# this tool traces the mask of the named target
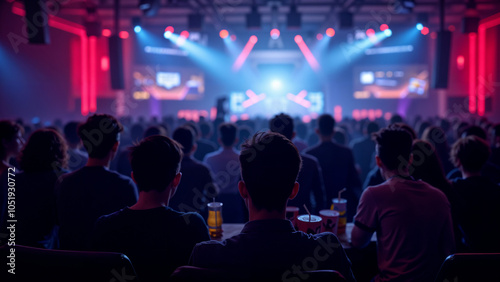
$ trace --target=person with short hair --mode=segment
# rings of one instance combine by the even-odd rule
[[[174,197],[170,199],[169,207],[182,212],[199,212],[203,218],[207,218],[208,214],[207,209],[207,203],[218,195],[218,188],[214,181],[209,168],[202,163],[194,159],[193,154],[197,149],[196,136],[191,127],[187,126],[181,126],[174,130],[172,138],[182,146],[183,156],[181,163],[181,172],[185,178],[179,185],[177,192]]]
[[[354,226],[351,235],[351,242],[354,247],[362,248],[368,245],[375,231],[377,236],[377,254],[380,273],[375,277],[374,281],[433,281],[444,259],[454,251],[454,239],[450,205],[446,197],[442,192],[423,181],[412,178],[409,174],[408,169],[412,162],[412,136],[405,130],[401,128],[389,128],[380,130],[374,137],[376,144],[376,162],[385,180],[381,185],[369,187],[363,192],[354,221]]]
[[[300,186],[300,190],[296,197],[287,203],[291,206],[295,206],[299,208],[301,214],[305,214],[306,212],[303,206],[304,204],[314,213],[318,213],[322,208],[326,206],[325,201],[325,190],[323,182],[323,177],[321,169],[317,159],[313,156],[304,153],[301,154],[302,162],[302,166],[297,179]],[[289,115],[282,113],[275,116],[269,121],[269,127],[272,132],[280,133],[281,134],[293,142],[296,133],[294,130],[294,121]]]
[[[304,153],[314,156],[318,161],[322,171],[325,188],[327,205],[322,208],[329,208],[332,199],[338,197],[338,192],[344,188],[348,189],[341,196],[347,199],[347,220],[351,221],[355,213],[357,204],[362,190],[362,185],[356,168],[352,151],[347,147],[338,144],[332,141],[334,133],[335,121],[331,115],[327,114],[323,114],[318,119],[318,126],[316,130],[321,142],[317,145],[306,150]]]
[[[335,270],[339,272],[349,281],[355,281],[351,271],[350,262],[336,236],[332,233],[327,232],[314,235],[308,234],[295,230],[290,221],[285,219],[285,210],[288,200],[294,198],[299,190],[299,185],[296,181],[301,165],[301,158],[299,152],[289,139],[280,134],[271,132],[261,132],[256,134],[243,145],[239,159],[241,167],[242,180],[238,185],[239,191],[249,210],[249,219],[240,234],[220,242],[216,241],[208,241],[197,244],[193,250],[189,264],[196,267],[220,270],[228,274],[233,273],[240,277],[268,277],[275,277],[282,280],[289,279],[300,279],[305,275],[302,271],[325,270]],[[311,259],[318,258],[313,265],[306,263]]]
[[[139,279],[143,281],[155,281],[166,280],[177,267],[188,263],[188,259],[195,244],[210,239],[204,219],[198,213],[184,213],[176,211],[168,207],[170,200],[175,193],[181,180],[180,164],[182,157],[181,145],[166,136],[154,135],[144,139],[137,145],[129,148],[132,171],[132,176],[139,190],[139,199],[136,204],[122,209],[111,214],[102,216],[97,220],[93,234],[92,245],[92,250],[118,252],[126,254],[133,263]]]
[[[481,172],[489,157],[491,150],[486,142],[482,139],[476,136],[467,136],[456,141],[453,145],[451,151],[451,157],[452,161],[462,174],[462,178],[456,179],[452,182],[452,194],[451,198],[452,210],[457,228],[460,233],[461,242],[456,242],[462,252],[500,252],[500,226],[499,222],[500,214],[500,206],[497,201],[500,199],[500,185],[493,182],[487,177],[483,176]]]
[[[216,200],[223,203],[222,213],[224,222],[229,223],[242,223],[246,221],[245,209],[244,204],[238,192],[238,183],[240,179],[240,166],[238,160],[239,152],[234,148],[238,141],[236,137],[237,133],[237,127],[231,123],[223,123],[218,127],[219,135],[219,143],[221,147],[218,151],[208,153],[205,157],[204,162],[211,170],[214,176],[215,181],[220,190]]]
[[[114,158],[120,144],[120,134],[123,130],[122,125],[112,116],[105,114],[96,114],[89,117],[86,122],[79,126],[78,133],[89,156],[87,163],[84,167],[61,177],[56,187],[58,217],[59,221],[59,237],[61,249],[78,250],[84,250],[89,248],[91,231],[96,220],[101,216],[131,205],[135,204],[137,200],[137,191],[132,179],[109,169],[110,162]]]
[[[376,132],[380,129],[378,123],[374,122],[367,122],[363,130],[364,136],[360,138],[353,140],[350,145],[353,153],[354,159],[361,172],[360,175],[361,181],[364,182],[367,176],[370,171],[374,166],[373,159],[375,151],[375,144],[371,137],[372,134]]]

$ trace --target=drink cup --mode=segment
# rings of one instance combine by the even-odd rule
[[[342,198],[341,197],[340,202],[338,198],[333,198],[332,200],[333,210],[337,211],[339,214],[338,229],[336,233],[341,234],[345,233],[347,218],[346,210],[347,206],[347,200]]]
[[[297,217],[298,227],[299,230],[304,232],[307,233],[313,234],[317,234],[321,232],[321,224],[322,220],[320,216],[312,215],[301,215]]]
[[[331,232],[335,234],[337,234],[338,224],[339,218],[339,214],[337,211],[325,209],[320,211],[319,214],[322,219],[322,223],[321,232]]]
[[[219,202],[211,202],[207,204],[208,208],[208,218],[207,222],[208,224],[210,236],[213,238],[218,238],[222,237],[222,209],[223,203]]]
[[[286,218],[292,222],[292,224],[296,230],[298,230],[297,219],[299,212],[299,208],[294,206],[287,206],[286,209]]]

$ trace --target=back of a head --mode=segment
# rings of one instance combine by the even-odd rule
[[[486,163],[489,157],[491,150],[485,140],[476,136],[473,135],[461,138],[454,143],[452,147],[450,155],[453,163],[456,167],[463,166],[464,171],[473,172],[479,172]]]
[[[282,113],[278,115],[275,115],[269,122],[269,128],[271,132],[274,132],[279,133],[283,135],[287,138],[291,140],[293,135],[294,129],[294,124],[293,120],[289,115]]]
[[[329,136],[333,134],[335,125],[335,121],[333,117],[331,115],[327,114],[322,114],[318,119],[318,127],[319,131],[322,136]]]
[[[8,120],[1,120],[0,123],[0,157],[3,159],[6,153],[5,150],[3,143],[3,141],[9,141],[16,137],[16,136],[20,131],[22,134],[23,130],[22,127],[18,124],[12,121]]]
[[[463,131],[461,137],[474,136],[476,136],[483,139],[483,140],[487,140],[487,135],[485,130],[481,127],[476,125],[471,125],[473,126],[466,127]]]
[[[150,136],[158,135],[167,136],[167,133],[163,126],[157,125],[152,125],[154,126],[149,126],[144,132],[142,138],[146,138]]]
[[[208,122],[204,121],[200,121],[199,124],[200,131],[203,138],[208,138],[211,136],[212,130],[212,125]]]
[[[30,172],[37,172],[54,170],[56,171],[62,168],[66,168],[68,159],[67,150],[67,145],[65,139],[56,131],[52,129],[39,129],[32,133],[30,137],[21,152],[19,160],[20,160],[20,167],[23,171]]]
[[[417,135],[414,129],[409,125],[405,123],[401,122],[397,123],[394,123],[389,125],[388,128],[391,129],[400,129],[405,131],[409,133],[413,140],[417,139]]]
[[[290,140],[281,134],[270,132],[261,132],[256,134],[242,146],[241,154],[239,158],[241,166],[242,177],[255,207],[260,210],[264,209],[268,211],[279,211],[285,208],[286,202],[291,193],[299,171],[301,166],[301,159],[299,153],[296,148]]]
[[[80,124],[79,122],[75,121],[71,121],[66,124],[63,129],[64,135],[68,143],[73,144],[77,144],[80,142],[80,138],[78,134],[78,128]]]
[[[402,116],[398,114],[394,114],[390,119],[389,124],[400,123],[404,122],[403,121],[403,120]]]
[[[379,132],[373,134],[373,138],[377,145],[376,147],[377,153],[384,165],[390,170],[396,170],[407,166],[410,158],[412,147],[413,138],[407,131],[401,128],[388,128],[380,130]]]
[[[159,135],[153,135],[144,139],[137,145],[130,148],[130,160],[131,166],[138,189],[147,192],[153,190],[161,192],[170,184],[180,169],[180,164],[182,157],[181,145],[168,137]]]
[[[78,127],[78,133],[87,151],[90,158],[102,159],[108,155],[116,142],[120,140],[120,132],[124,131],[121,124],[117,119],[110,115],[104,114],[95,114],[87,119],[87,121]]]
[[[437,126],[430,126],[425,129],[422,135],[422,140],[424,140],[432,144],[438,151],[441,149],[448,151],[448,145],[447,138],[446,134],[443,129]]]
[[[413,161],[410,168],[410,174],[416,179],[421,179],[430,184],[434,186],[438,186],[439,184],[444,182],[446,178],[444,172],[441,162],[437,154],[435,147],[429,142],[422,140],[415,140],[412,147]]]
[[[369,136],[370,136],[374,133],[380,130],[380,127],[378,123],[376,122],[368,122],[366,126],[366,131]]]
[[[191,128],[192,127],[185,126],[181,126],[174,130],[172,137],[176,141],[182,146],[182,150],[184,154],[189,154],[191,151],[195,143],[195,134]]]
[[[224,123],[219,126],[218,131],[219,129],[219,136],[223,145],[226,147],[231,147],[234,145],[236,138],[237,130],[237,128],[234,124],[230,123]]]
[[[195,140],[197,140],[200,136],[200,130],[199,125],[193,122],[188,122],[183,125],[183,126],[187,126],[187,127],[191,128],[194,134]]]

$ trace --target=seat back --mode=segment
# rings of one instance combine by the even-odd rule
[[[436,278],[435,282],[454,281],[466,282],[469,281],[500,281],[500,273],[499,269],[500,265],[500,253],[460,253],[448,256],[442,265],[440,270]]]
[[[246,271],[231,270],[223,269],[211,269],[188,266],[181,266],[174,271],[170,278],[170,281],[175,282],[192,282],[211,281],[228,282],[237,281],[241,282],[260,281],[265,281],[274,282],[283,281],[283,271],[273,270],[263,270],[261,271],[257,270],[250,273]],[[324,281],[337,282],[346,281],[342,275],[338,272],[333,270],[319,270],[315,271],[302,271],[300,281],[310,281],[312,282],[317,281],[321,282]]]
[[[14,247],[5,245],[0,247],[0,262],[3,268],[7,265],[7,269],[0,274],[0,281],[11,281],[13,277],[18,281],[50,281],[54,282],[65,281],[92,281],[113,282],[138,281],[135,271],[128,257],[123,254],[107,252],[70,251],[58,250],[51,250],[22,246],[18,245]],[[15,265],[15,276],[6,271]],[[15,263],[10,266],[6,264],[13,262]],[[12,259],[12,253],[16,255]],[[13,248],[14,252],[10,251]]]

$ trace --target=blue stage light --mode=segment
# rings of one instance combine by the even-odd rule
[[[422,25],[424,24],[418,23],[417,23],[416,27],[418,30],[422,30],[424,26]]]
[[[141,26],[135,26],[134,28],[134,32],[137,33],[141,32],[142,29]]]
[[[386,36],[388,37],[392,36],[392,30],[390,29],[386,29],[383,31]]]

